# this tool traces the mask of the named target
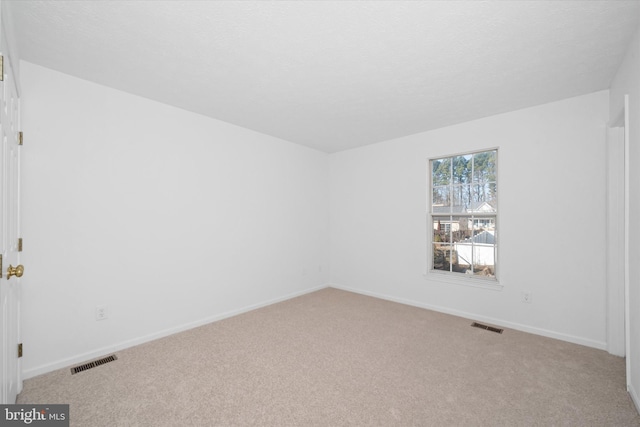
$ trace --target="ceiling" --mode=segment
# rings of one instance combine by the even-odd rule
[[[640,1],[210,1],[10,1],[21,59],[85,79],[327,152],[343,150],[608,88],[637,28],[640,15]]]

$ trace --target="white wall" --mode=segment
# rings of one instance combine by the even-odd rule
[[[627,352],[630,368],[629,377],[630,381],[629,391],[636,405],[640,409],[640,282],[640,265],[637,261],[640,257],[640,167],[640,122],[638,118],[640,114],[640,30],[636,34],[623,62],[611,84],[610,101],[611,122],[615,124],[624,109],[624,96],[629,94],[629,122],[625,124],[629,133],[629,207],[629,227],[627,231],[629,243],[629,313],[631,342]]]
[[[26,137],[23,152],[23,220],[24,254],[23,302],[24,374],[28,377],[175,331],[324,286],[328,280],[328,159],[327,154],[23,62],[21,68],[23,128]],[[108,304],[108,320],[95,321],[95,306]]]
[[[23,292],[24,369],[26,378],[137,343],[320,287],[329,282],[344,288],[601,348],[606,347],[605,230],[605,130],[609,112],[609,93],[604,91],[334,154],[327,154],[22,62],[24,152],[23,156],[23,236],[25,240]],[[427,268],[426,223],[427,159],[432,157],[499,146],[500,202],[500,291],[451,284],[424,273]],[[110,319],[95,322],[95,306],[107,303]],[[533,292],[533,304],[521,303],[523,290]],[[524,266],[522,257],[536,261]]]
[[[605,141],[608,116],[608,90],[595,93],[334,154],[330,156],[331,281],[335,286],[604,349],[606,344],[605,232]],[[494,147],[499,147],[499,271],[501,291],[452,284],[438,279],[441,275],[430,273],[424,276],[428,264],[426,210],[428,158]],[[532,304],[521,302],[523,290],[532,292]]]
[[[0,0],[0,15],[2,32],[0,36],[4,38],[7,46],[8,52],[4,52],[4,59],[6,62],[9,57],[10,63],[5,62],[5,66],[10,65],[13,70],[13,77],[19,90],[21,88],[20,81],[20,77],[19,60],[20,56],[17,47],[17,39],[15,35],[14,22],[11,5],[6,1]]]

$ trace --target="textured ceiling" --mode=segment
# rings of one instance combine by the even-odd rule
[[[320,1],[14,1],[10,3],[17,33],[20,58],[72,75],[324,151],[333,152],[608,88],[638,25],[639,1]]]

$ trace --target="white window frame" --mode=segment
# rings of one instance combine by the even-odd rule
[[[500,284],[499,277],[500,267],[499,252],[500,246],[499,241],[500,233],[498,229],[500,222],[499,216],[500,210],[498,206],[500,202],[499,163],[499,151],[498,147],[493,147],[465,152],[448,154],[431,157],[427,160],[427,169],[428,173],[427,182],[427,231],[427,263],[425,279],[454,284],[470,286],[496,290],[502,290],[503,286]],[[498,189],[497,192],[498,195],[495,208],[496,212],[488,215],[490,217],[495,218],[495,227],[496,231],[494,276],[484,276],[434,269],[433,261],[434,253],[434,236],[433,227],[434,219],[443,214],[433,213],[433,171],[432,169],[433,161],[448,158],[453,158],[459,156],[473,155],[490,151],[496,151],[496,162],[495,180]],[[459,214],[451,213],[451,215],[458,216],[467,216],[473,218],[472,214]],[[488,217],[486,215],[479,215],[479,219]]]

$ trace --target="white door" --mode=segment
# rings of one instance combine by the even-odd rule
[[[2,404],[13,404],[22,388],[21,371],[18,349],[20,341],[20,303],[21,299],[20,278],[22,271],[20,260],[21,243],[19,243],[20,233],[20,162],[21,140],[19,136],[20,110],[18,94],[10,59],[6,45],[6,38],[3,33],[0,47],[3,58],[3,79],[0,83],[0,135],[2,146],[0,153],[0,177],[2,233],[0,240],[0,250],[2,257],[2,263],[0,267],[0,317],[2,337],[2,347],[0,355],[2,359],[2,382],[0,399]]]

